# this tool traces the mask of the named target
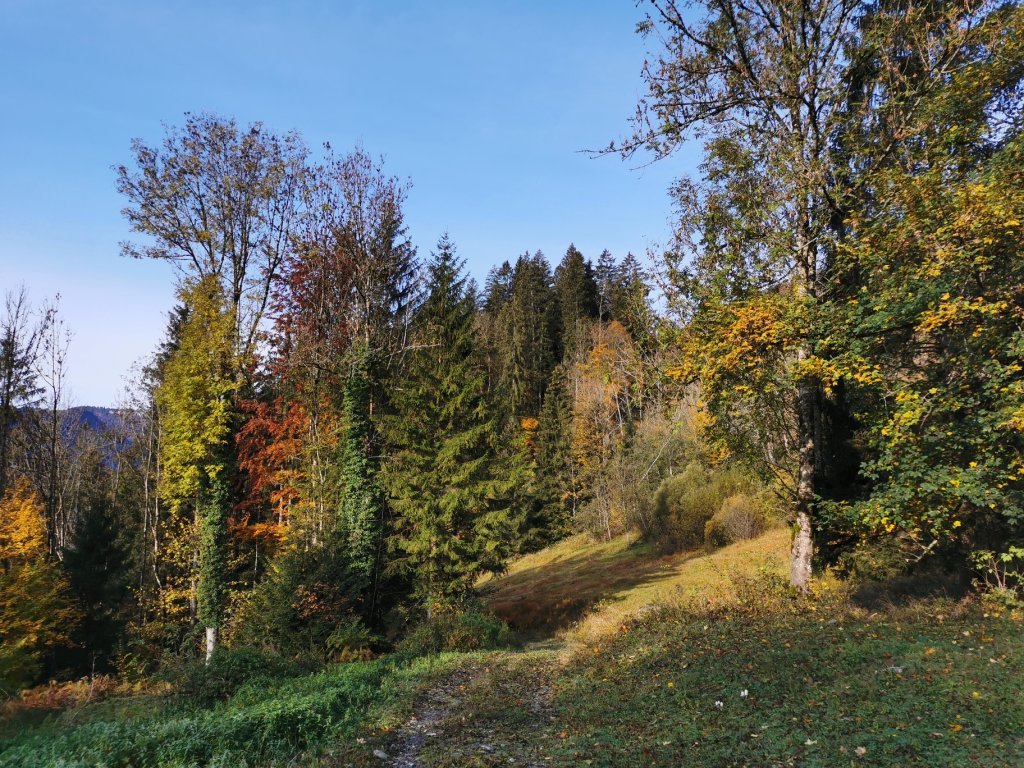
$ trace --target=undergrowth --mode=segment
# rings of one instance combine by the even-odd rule
[[[111,710],[114,700],[74,709],[16,733],[7,729],[0,738],[0,766],[6,768],[80,767],[139,768],[146,766],[240,766],[291,764],[302,754],[312,759],[337,747],[352,747],[358,733],[391,723],[404,716],[415,692],[434,676],[451,667],[455,660],[450,655],[413,659],[408,656],[338,665],[304,677],[280,678],[261,677],[243,684],[216,704],[180,695],[144,699],[132,710]]]

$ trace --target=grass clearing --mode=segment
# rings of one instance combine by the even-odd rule
[[[615,630],[624,620],[648,607],[678,604],[701,598],[713,604],[734,602],[736,598],[733,577],[751,573],[785,574],[790,540],[788,530],[774,529],[756,539],[740,542],[710,554],[699,551],[660,556],[647,544],[633,544],[624,536],[608,542],[595,542],[585,536],[575,536],[516,561],[502,577],[484,580],[478,585],[489,608],[529,639],[556,634],[581,643]]]
[[[0,736],[0,766],[301,766],[365,768],[386,765],[373,750],[407,755],[413,713],[430,722],[414,749],[421,766],[810,766],[907,766],[1013,768],[1024,764],[1024,612],[935,597],[875,611],[853,604],[844,585],[824,579],[816,596],[798,600],[784,587],[788,531],[777,530],[715,552],[661,557],[643,545],[574,538],[516,562],[505,576],[484,582],[487,603],[529,636],[550,638],[519,650],[388,658],[333,667],[313,675],[243,686],[229,699],[204,709],[176,696],[114,697],[35,720],[9,721]]]

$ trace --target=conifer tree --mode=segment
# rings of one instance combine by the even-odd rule
[[[502,365],[500,383],[513,414],[518,417],[535,416],[539,413],[550,372],[556,361],[558,337],[558,314],[552,286],[550,267],[540,251],[531,256],[525,254],[518,259],[512,274],[508,301],[498,315],[496,346]]]
[[[565,365],[558,365],[553,371],[545,395],[536,436],[536,456],[538,483],[539,507],[538,524],[548,542],[568,532],[574,519],[579,497],[571,446],[573,405],[568,387]]]
[[[574,246],[570,245],[562,261],[555,272],[554,288],[559,308],[559,345],[562,360],[571,359],[577,352],[579,346],[587,341],[589,321],[599,316],[599,292],[592,266]]]
[[[409,359],[407,371],[393,397],[395,413],[387,422],[391,454],[383,472],[395,518],[390,544],[395,556],[395,569],[414,575],[415,594],[430,601],[456,597],[468,592],[476,575],[500,569],[508,551],[515,520],[507,499],[516,479],[495,462],[496,416],[486,397],[485,377],[474,336],[475,308],[452,243],[445,236],[428,267],[427,295],[413,322],[417,344]]]
[[[598,291],[598,316],[603,322],[611,319],[613,292],[616,286],[618,274],[618,267],[611,253],[606,248],[599,256],[594,272],[595,279]]]
[[[647,346],[651,340],[655,322],[655,314],[650,305],[649,297],[651,289],[648,283],[648,278],[639,261],[632,253],[628,253],[616,269],[610,291],[610,319],[618,320],[626,328],[633,340],[643,348]]]

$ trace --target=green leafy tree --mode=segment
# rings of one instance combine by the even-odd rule
[[[831,459],[842,453],[833,414],[846,410],[842,388],[828,387],[829,354],[817,331],[822,310],[846,289],[832,272],[849,213],[870,204],[869,179],[897,156],[901,139],[929,140],[920,123],[925,97],[964,63],[975,25],[991,8],[969,3],[866,5],[853,0],[821,0],[797,5],[784,1],[748,4],[731,0],[706,0],[696,13],[673,0],[654,0],[655,11],[639,27],[644,34],[657,34],[663,46],[644,73],[648,93],[641,101],[635,133],[617,149],[627,155],[643,147],[664,158],[694,135],[706,143],[700,178],[680,180],[673,190],[679,213],[678,237],[666,263],[687,328],[689,359],[685,364],[702,384],[722,438],[733,447],[755,446],[745,458],[757,460],[791,488],[796,526],[791,562],[791,582],[806,591],[810,580],[816,510],[835,466]],[[870,127],[871,151],[852,153],[841,141],[852,123]],[[745,356],[727,353],[727,339],[741,339],[744,326],[756,335]],[[765,434],[769,422],[790,426],[782,441],[752,439],[751,426]],[[768,413],[768,422],[746,418],[749,413]],[[724,354],[704,354],[701,350],[720,349]],[[885,87],[864,90],[868,81]],[[865,72],[866,58],[877,71]],[[767,384],[772,397],[760,396]]]
[[[206,630],[206,655],[209,660],[216,648],[225,608],[227,515],[230,502],[231,447],[233,400],[238,384],[234,374],[233,314],[216,279],[208,277],[183,287],[180,296],[188,311],[177,349],[167,361],[163,381],[155,396],[162,413],[163,439],[160,446],[162,469],[160,492],[174,514],[181,515],[190,510],[195,514],[198,536],[196,576],[197,617]]]
[[[1024,386],[1021,364],[1022,228],[1024,217],[1024,135],[1020,129],[1024,10],[1006,5],[973,23],[959,66],[921,102],[921,130],[897,142],[894,161],[870,177],[871,208],[851,214],[846,224],[852,234],[839,251],[836,272],[851,291],[826,320],[829,340],[843,340],[834,349],[833,383],[845,382],[855,397],[862,439],[869,451],[863,469],[865,491],[861,497],[831,507],[830,533],[839,541],[846,530],[868,538],[895,536],[911,561],[929,552],[955,553],[965,548],[1004,549],[1024,536],[1024,489],[1021,469]],[[899,94],[884,82],[873,89],[892,99]],[[921,59],[928,52],[911,49]]]
[[[487,399],[485,376],[474,333],[475,307],[452,244],[445,236],[428,268],[426,295],[414,321],[416,345],[409,357],[407,372],[393,397],[395,412],[388,425],[390,452],[385,467],[385,483],[395,518],[391,541],[395,568],[413,575],[415,594],[431,601],[465,594],[479,574],[502,569],[517,522],[508,500],[516,479],[494,460],[498,435],[495,413]]]

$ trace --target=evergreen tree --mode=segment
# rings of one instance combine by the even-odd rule
[[[628,253],[616,270],[610,292],[610,317],[622,323],[634,341],[643,348],[648,346],[652,339],[656,315],[650,305],[649,297],[651,289],[647,281],[647,276],[639,261],[632,253]]]
[[[101,668],[107,668],[125,626],[130,598],[132,556],[122,531],[118,511],[106,492],[94,484],[79,506],[78,517],[63,562],[72,593],[82,610],[82,619],[75,632],[76,643],[88,656],[78,666],[84,671],[91,671],[96,661]],[[98,465],[86,466],[98,481],[106,480]]]
[[[492,267],[487,276],[484,292],[484,311],[495,316],[511,299],[511,294],[513,271],[510,263],[506,260],[500,266]]]
[[[618,267],[611,253],[606,248],[599,256],[594,272],[595,279],[598,290],[598,315],[601,321],[605,322],[612,318],[612,296],[617,283],[618,273]]]
[[[538,251],[534,256],[524,255],[519,258],[513,270],[509,300],[498,316],[496,347],[502,363],[501,386],[514,416],[535,416],[539,413],[550,372],[556,361],[558,337],[558,314],[552,286],[550,268],[542,253]]]
[[[394,568],[415,575],[414,588],[418,596],[432,600],[464,594],[479,574],[500,569],[507,554],[515,525],[508,497],[515,480],[495,461],[496,417],[486,398],[485,379],[474,336],[474,306],[452,244],[445,236],[428,268],[427,294],[413,324],[418,345],[410,355],[407,371],[393,398],[395,413],[388,421],[391,454],[385,466],[385,481],[395,516],[390,546],[396,556]]]
[[[576,483],[576,475],[571,446],[573,405],[568,386],[565,365],[558,365],[553,371],[545,395],[536,436],[537,490],[539,510],[535,526],[545,541],[553,541],[571,530],[580,493]]]
[[[351,573],[363,576],[363,590],[369,585],[375,574],[379,541],[383,516],[380,494],[376,484],[376,466],[370,457],[373,429],[369,416],[369,403],[370,399],[366,351],[360,349],[355,352],[357,362],[344,384],[343,413],[345,421],[342,437],[341,470],[342,494],[341,501],[340,538],[344,542],[345,554]]]
[[[599,291],[592,266],[574,246],[570,245],[562,261],[556,269],[554,279],[554,287],[559,309],[559,341],[561,360],[571,359],[578,351],[579,347],[587,342],[589,325],[591,321],[599,316]]]

